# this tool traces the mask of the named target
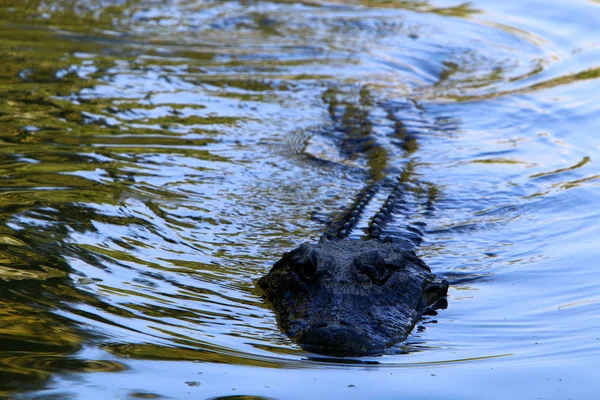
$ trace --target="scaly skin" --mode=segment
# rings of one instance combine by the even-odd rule
[[[339,239],[330,236],[315,244],[306,243],[284,255],[258,283],[267,300],[275,311],[280,329],[309,352],[335,356],[360,356],[381,354],[390,346],[406,339],[423,314],[438,308],[445,308],[448,285],[447,280],[438,280],[427,265],[411,250],[407,250],[398,245],[376,239],[364,240]]]

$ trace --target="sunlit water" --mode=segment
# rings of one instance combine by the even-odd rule
[[[244,395],[267,398],[592,399],[600,393],[599,183],[600,116],[600,3],[593,1],[428,2],[394,1],[330,2],[180,1],[6,1],[0,1],[0,372],[2,396],[12,398],[206,398]],[[255,281],[286,251],[323,233],[327,220],[344,209],[369,182],[400,171],[415,190],[411,210],[388,227],[389,235],[400,235],[408,219],[428,224],[419,253],[438,275],[452,281],[448,309],[424,321],[411,337],[382,356],[342,362],[308,355],[279,332],[274,317],[254,288]],[[377,158],[344,152],[334,99],[339,113],[354,104],[383,153]],[[400,122],[412,141],[400,148],[392,137]],[[433,212],[426,212],[420,186],[428,189]]]

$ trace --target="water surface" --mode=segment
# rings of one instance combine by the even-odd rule
[[[377,398],[502,399],[506,398],[589,399],[599,392],[597,365],[600,358],[600,280],[598,272],[600,177],[598,164],[600,99],[599,3],[595,1],[371,1],[337,2],[153,0],[9,1],[0,1],[0,314],[0,394],[9,398],[209,398],[244,395],[248,398]],[[408,209],[388,227],[388,235],[404,236],[408,223],[427,224],[419,254],[437,275],[452,281],[448,309],[422,323],[405,343],[397,344],[386,355],[341,362],[306,353],[278,331],[274,317],[253,285],[286,250],[319,237],[330,219],[339,214],[367,185],[397,174],[410,188]],[[352,135],[368,137],[373,148],[357,155],[344,146]],[[367,220],[351,235],[360,237]]]

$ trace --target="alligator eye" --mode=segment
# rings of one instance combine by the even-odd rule
[[[304,276],[308,278],[310,278],[314,277],[317,271],[317,266],[311,261],[307,261],[301,265],[301,271]]]
[[[363,274],[369,277],[373,284],[377,284],[379,279],[379,274],[377,270],[374,266],[365,264],[360,264],[362,265],[357,266],[357,270]]]
[[[317,273],[318,267],[316,257],[311,251],[307,253],[297,253],[289,260],[289,264],[292,269],[301,277],[306,278],[313,278]]]
[[[392,275],[385,270],[380,271],[379,269],[372,265],[366,264],[361,264],[356,267],[359,272],[369,277],[373,284],[382,286],[388,279]]]

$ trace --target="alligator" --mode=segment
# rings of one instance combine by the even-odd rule
[[[306,243],[285,254],[258,283],[278,317],[278,324],[283,332],[309,352],[334,356],[355,356],[380,355],[390,346],[405,339],[424,313],[433,313],[436,308],[445,308],[445,298],[448,288],[448,281],[436,279],[427,265],[411,250],[407,250],[389,241],[339,239],[332,236],[323,238],[316,244]]]
[[[414,227],[406,229],[408,234],[414,233],[413,237],[384,235],[384,228],[403,207],[405,195],[408,190],[407,167],[394,183],[386,174],[371,169],[370,184],[359,194],[350,208],[332,221],[317,244],[305,243],[284,255],[267,274],[258,280],[258,286],[275,313],[279,327],[284,333],[308,352],[337,357],[348,357],[381,355],[392,345],[405,340],[424,315],[436,315],[436,310],[447,307],[448,282],[435,276],[427,265],[416,255],[415,248],[420,242],[422,231]],[[365,124],[368,119],[363,107],[346,104],[340,106],[334,95],[330,100],[330,112],[334,118],[340,107],[344,111],[338,127],[353,153],[358,147],[363,154],[381,156],[381,149],[377,149],[372,132]],[[389,194],[364,231],[366,235],[361,238],[350,237],[365,210],[376,194],[387,189]],[[403,130],[402,142],[405,152],[415,147],[406,144],[411,139],[397,120],[396,131]],[[347,117],[349,108],[354,116]]]

